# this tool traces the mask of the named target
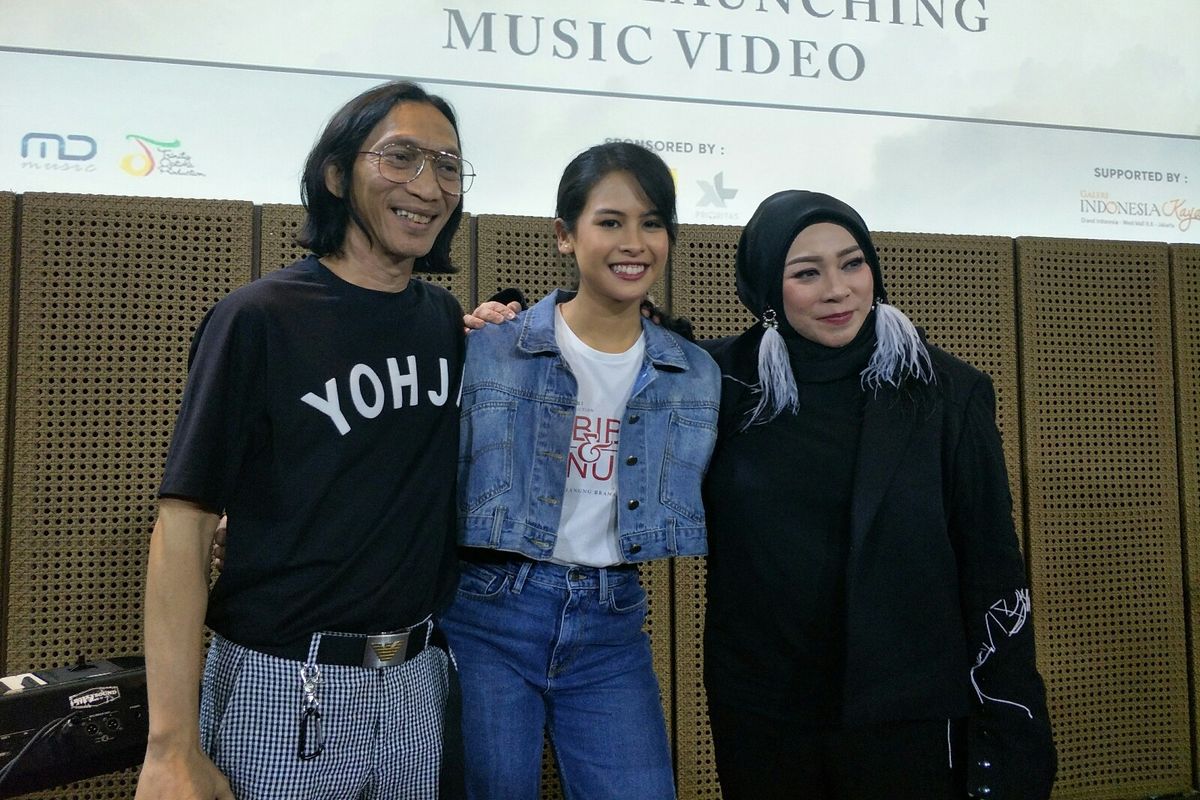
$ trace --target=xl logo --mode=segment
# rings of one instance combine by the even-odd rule
[[[737,195],[738,189],[725,189],[723,172],[719,172],[713,178],[711,183],[702,180],[698,182],[704,194],[697,206],[702,206],[712,205],[724,209],[726,200],[731,200]]]
[[[55,144],[55,159],[61,161],[87,161],[95,157],[97,150],[97,143],[93,138],[84,135],[72,134],[64,137],[54,133],[38,132],[30,132],[23,137],[21,143],[21,158],[29,158],[30,145],[35,145],[38,150],[38,158],[45,160],[49,158],[48,151],[51,144]],[[75,148],[67,143],[83,143],[83,149]],[[77,152],[69,152],[72,148]]]

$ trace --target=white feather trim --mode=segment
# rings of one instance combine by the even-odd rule
[[[898,387],[905,378],[912,376],[926,383],[933,383],[935,378],[929,354],[914,325],[904,313],[889,304],[877,301],[875,326],[876,344],[868,364],[861,374],[863,387],[877,390],[884,383]]]
[[[766,328],[758,348],[759,401],[749,415],[744,427],[769,421],[786,409],[795,414],[798,407],[798,391],[789,358],[787,346],[776,325],[765,323]]]

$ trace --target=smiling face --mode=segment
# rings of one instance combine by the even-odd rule
[[[786,319],[793,329],[805,338],[829,347],[841,347],[851,342],[857,335],[872,307],[874,282],[870,266],[857,242],[848,230],[834,223],[822,222],[805,227],[794,239],[785,257],[782,293]]]
[[[652,206],[635,178],[629,172],[618,171],[610,173],[597,182],[588,194],[587,201],[572,232],[560,218],[555,224],[560,252],[574,254],[580,273],[579,297],[617,307],[637,307],[663,269],[669,255],[670,239],[662,217]]]
[[[427,255],[461,197],[444,192],[437,182],[434,169],[428,164],[412,182],[397,185],[380,175],[375,155],[359,154],[353,166],[350,203],[364,223],[365,231],[354,224],[348,225],[343,249],[346,256],[353,261],[386,265],[411,272],[416,258]],[[431,150],[460,154],[458,138],[450,121],[433,105],[420,102],[400,102],[368,134],[359,149],[363,151],[378,151],[390,144],[407,143]],[[340,195],[339,177],[332,167],[326,176],[326,184],[332,192]]]

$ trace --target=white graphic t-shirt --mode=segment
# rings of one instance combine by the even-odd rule
[[[577,382],[578,390],[576,411],[567,461],[567,475],[561,519],[552,560],[559,563],[603,567],[621,563],[616,526],[617,455],[621,420],[645,352],[644,335],[623,353],[606,353],[591,348],[575,335],[557,310],[555,317],[555,332],[558,345]]]

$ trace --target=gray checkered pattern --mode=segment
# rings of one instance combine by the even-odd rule
[[[436,800],[441,753],[442,717],[448,689],[447,656],[441,649],[427,646],[417,657],[400,665],[377,670],[358,667],[321,665],[320,707],[325,750],[313,760],[303,761],[297,755],[302,696],[300,674],[302,663],[269,656],[214,636],[206,661],[200,716],[202,745],[229,780],[237,800]]]

